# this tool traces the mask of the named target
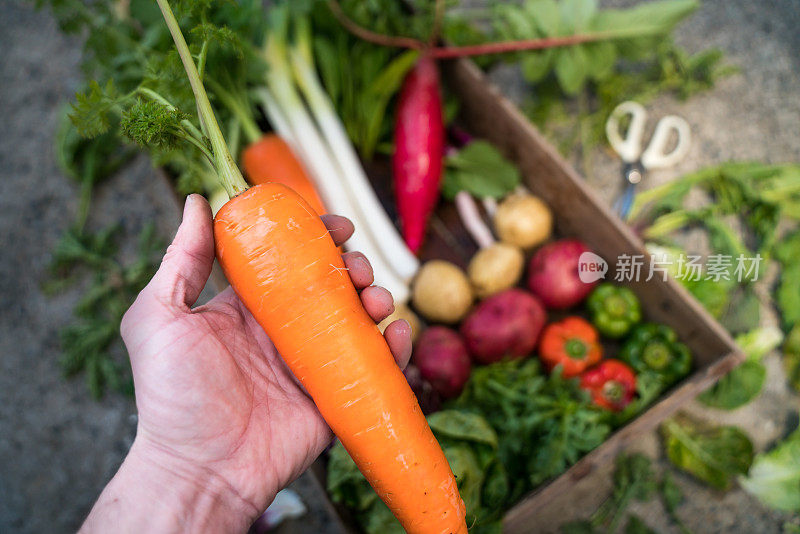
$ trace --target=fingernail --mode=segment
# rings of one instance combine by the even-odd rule
[[[357,257],[367,268],[371,270],[372,268],[371,264],[368,259],[363,253],[359,252],[357,252],[358,256]]]
[[[197,199],[197,194],[194,193],[187,196],[185,201],[184,212],[183,210],[184,216],[185,216],[190,208],[192,206],[197,202],[198,198]]]
[[[412,328],[409,322],[405,319],[399,319],[398,321],[404,324],[404,327],[410,335],[412,332]]]

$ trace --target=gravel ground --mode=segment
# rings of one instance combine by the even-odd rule
[[[0,263],[0,361],[0,532],[74,531],[107,480],[112,476],[131,442],[136,425],[133,401],[112,394],[99,403],[92,401],[81,379],[63,381],[58,366],[58,330],[68,319],[82,288],[49,299],[40,292],[50,252],[77,208],[76,188],[60,175],[53,156],[52,136],[57,124],[59,106],[77,89],[80,42],[60,35],[48,14],[35,12],[29,3],[1,0],[0,5],[0,112],[5,128],[0,143],[0,238],[5,246]],[[654,114],[679,113],[690,121],[695,139],[689,156],[677,169],[649,176],[650,186],[705,165],[733,159],[754,159],[771,162],[798,161],[800,154],[800,100],[797,89],[800,84],[800,1],[751,2],[747,0],[706,0],[698,13],[678,32],[678,41],[693,51],[713,45],[725,49],[727,60],[741,68],[741,73],[719,83],[714,90],[683,103],[661,98],[650,107]],[[95,225],[99,227],[123,214],[123,230],[132,236],[148,221],[155,221],[164,237],[175,231],[178,213],[172,193],[144,160],[138,160],[98,194]],[[719,495],[680,475],[679,482],[689,497],[679,513],[695,532],[779,533],[790,517],[766,510],[740,490]],[[705,418],[737,423],[748,431],[760,450],[785,433],[799,401],[786,390],[777,356],[768,357],[769,383],[763,395],[753,404],[730,414],[709,413],[694,405],[689,409]],[[599,476],[584,481],[537,524],[536,531],[549,531],[569,513],[581,517],[591,512],[609,481]],[[596,154],[592,182],[608,200],[617,192],[619,164],[605,152]],[[670,532],[664,512],[656,502],[634,508],[653,527]],[[295,525],[297,532],[326,531],[321,510]],[[656,436],[645,436],[640,446],[658,456]],[[300,491],[309,498],[314,488],[303,479]]]

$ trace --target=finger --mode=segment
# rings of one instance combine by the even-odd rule
[[[337,246],[341,246],[354,232],[354,225],[350,220],[342,216],[326,214],[320,217],[327,228],[333,240]]]
[[[190,307],[195,303],[206,283],[212,269],[215,253],[214,248],[212,215],[210,207],[205,198],[200,195],[192,194],[187,197],[184,209],[183,220],[172,243],[168,248],[157,272],[141,295],[153,298],[167,305],[181,308]]]
[[[384,336],[389,347],[398,365],[401,369],[405,369],[410,359],[412,353],[411,326],[405,319],[399,319],[389,324],[384,332]]]
[[[363,306],[373,320],[377,323],[389,316],[394,310],[394,305],[391,293],[383,287],[375,286],[368,286],[361,293],[361,298]]]
[[[342,254],[345,266],[348,270],[352,282],[356,289],[361,290],[372,284],[374,279],[372,267],[365,255],[360,252],[355,251]]]

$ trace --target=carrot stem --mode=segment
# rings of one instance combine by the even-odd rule
[[[197,103],[198,112],[203,132],[210,140],[213,154],[215,169],[222,185],[231,198],[245,191],[248,187],[229,151],[216,119],[215,115],[187,44],[182,34],[178,23],[169,5],[167,0],[157,0],[157,1],[183,64]]]

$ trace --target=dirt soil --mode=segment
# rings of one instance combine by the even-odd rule
[[[50,16],[19,0],[0,1],[0,113],[5,131],[0,140],[0,240],[3,244],[0,264],[0,404],[0,532],[62,532],[76,529],[106,482],[113,475],[134,437],[136,409],[132,399],[108,394],[100,403],[92,400],[81,377],[65,381],[59,368],[59,329],[67,323],[84,286],[47,298],[40,289],[47,276],[48,256],[77,209],[77,188],[58,171],[52,147],[60,107],[78,89],[80,41],[61,35]],[[770,162],[797,161],[800,157],[800,32],[800,6],[796,0],[706,0],[696,15],[678,31],[678,42],[693,51],[717,45],[742,72],[719,83],[714,90],[682,103],[665,97],[649,106],[654,116],[676,112],[691,122],[694,139],[689,157],[676,169],[650,175],[648,187],[700,167],[733,159],[751,159]],[[92,227],[99,227],[121,218],[124,234],[133,236],[149,221],[155,221],[162,236],[172,236],[180,215],[171,191],[142,157],[99,191]],[[767,510],[739,489],[718,494],[679,474],[678,479],[688,498],[678,513],[694,532],[781,533],[784,522],[800,520]],[[798,407],[798,398],[787,390],[776,354],[766,358],[770,380],[758,401],[732,413],[711,412],[692,405],[691,411],[710,420],[730,422],[744,427],[760,450],[787,432]],[[601,473],[585,480],[538,522],[534,531],[549,532],[564,518],[589,516],[610,483]],[[337,532],[327,519],[314,486],[305,475],[296,485],[313,512],[284,529],[288,532]],[[591,181],[607,200],[613,198],[618,189],[619,163],[603,151],[595,156]],[[673,532],[659,503],[634,506],[634,511],[660,532]],[[659,458],[659,468],[665,467],[655,434],[642,438],[641,448]],[[509,93],[519,96],[525,92],[520,84],[510,84]],[[505,83],[514,73],[498,73]]]

